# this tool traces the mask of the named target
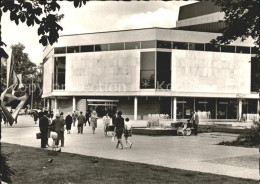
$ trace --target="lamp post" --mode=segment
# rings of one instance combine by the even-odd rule
[[[34,91],[33,84],[33,75],[31,75],[32,81],[31,87],[32,85],[31,90],[31,109],[33,109],[33,89]]]

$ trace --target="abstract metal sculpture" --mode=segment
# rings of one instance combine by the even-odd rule
[[[14,66],[12,54],[12,50],[7,60],[7,77],[6,90],[3,91],[1,95],[1,104],[0,104],[4,115],[8,121],[11,126],[15,121],[17,124],[17,120],[18,114],[21,109],[25,103],[28,97],[28,95],[23,93],[18,96],[16,92],[21,91],[22,87],[23,89],[24,87],[23,83],[22,85],[21,74],[17,75],[14,70],[13,68]],[[15,109],[12,114],[9,112],[6,106],[6,105],[15,100],[21,101],[20,102]]]

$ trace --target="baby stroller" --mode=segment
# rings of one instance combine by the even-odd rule
[[[106,138],[108,136],[108,132],[111,132],[113,134],[115,127],[114,125],[108,125],[104,127],[104,134]]]
[[[188,136],[190,136],[192,132],[191,130],[192,126],[192,123],[190,123],[190,120],[187,120],[187,122],[185,122],[181,125],[182,126],[178,128],[177,131],[177,135]]]

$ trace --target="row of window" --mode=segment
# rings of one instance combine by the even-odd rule
[[[174,49],[190,50],[205,51],[222,52],[237,53],[256,54],[257,52],[257,48],[255,47],[232,46],[230,45],[216,45],[209,43],[193,43],[183,42],[161,41],[157,41],[152,41],[131,42],[119,43],[102,44],[94,45],[84,45],[78,46],[58,47],[54,48],[54,54],[76,53],[81,52],[91,52],[108,51],[121,50],[142,49],[153,48]]]

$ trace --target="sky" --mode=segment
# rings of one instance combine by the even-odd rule
[[[73,3],[69,2],[63,1],[59,3],[61,7],[59,14],[63,13],[65,17],[61,20],[60,24],[64,29],[58,33],[62,35],[98,32],[132,29],[156,27],[169,28],[175,27],[178,16],[180,6],[197,2],[195,1],[171,1],[165,2],[159,1],[119,2],[109,1],[105,2],[97,1],[91,1],[79,8],[74,8]],[[12,45],[20,42],[26,46],[25,52],[28,52],[30,60],[38,65],[42,62],[42,57],[44,48],[39,42],[40,38],[37,33],[38,26],[29,27],[25,24],[20,24],[17,26],[14,22],[10,22],[9,13],[4,13],[1,20],[2,30],[2,39],[7,45],[6,50]]]

